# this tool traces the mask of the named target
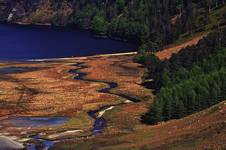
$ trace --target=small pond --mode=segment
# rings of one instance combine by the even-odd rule
[[[34,67],[3,67],[5,68],[0,68],[0,74],[10,74],[21,73],[25,72],[34,71],[38,69]]]
[[[0,124],[5,125],[13,126],[18,127],[39,127],[54,126],[61,125],[68,121],[70,119],[67,117],[10,117],[10,118],[3,120]]]

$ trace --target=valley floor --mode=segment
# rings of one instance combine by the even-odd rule
[[[5,125],[0,123],[0,131],[1,135],[14,136],[18,136],[17,140],[29,140],[30,136],[37,133],[45,133],[45,137],[56,137],[51,135],[67,131],[80,130],[83,132],[72,133],[79,137],[89,134],[94,122],[93,118],[92,118],[86,113],[91,110],[95,110],[103,106],[116,105],[128,100],[119,95],[125,95],[145,102],[139,103],[129,103],[122,106],[129,109],[133,114],[126,113],[124,117],[131,119],[130,115],[133,115],[134,118],[128,122],[132,121],[138,123],[139,121],[139,117],[146,109],[146,103],[150,103],[152,101],[153,97],[150,90],[146,89],[140,85],[143,72],[143,68],[137,64],[133,63],[132,60],[133,56],[131,55],[117,56],[105,55],[103,56],[99,56],[83,58],[62,59],[32,62],[1,62],[0,67],[1,76],[0,83],[1,88],[0,101],[0,119],[3,120],[10,117],[21,116],[64,116],[72,118],[65,124],[58,127],[31,128],[25,127],[13,127],[10,125]],[[75,64],[82,62],[89,67],[79,70],[88,74],[85,78],[99,81],[86,81],[72,79],[77,74],[72,74],[68,71],[79,68]],[[111,90],[111,94],[98,92],[98,90],[105,88],[108,86],[105,82],[113,82],[117,83],[118,87]],[[124,119],[123,116],[118,119]]]
[[[132,62],[133,55],[120,55],[116,56],[107,55],[101,56],[52,60],[14,63],[4,62],[0,63],[0,88],[0,119],[3,120],[9,117],[16,116],[64,116],[72,118],[62,126],[37,128],[33,127],[13,127],[9,124],[0,126],[0,135],[7,136],[20,142],[29,143],[30,137],[35,134],[39,133],[44,138],[52,140],[60,140],[51,149],[76,149],[89,150],[93,149],[110,150],[121,150],[131,149],[138,150],[161,149],[225,149],[226,133],[226,101],[203,111],[179,120],[173,120],[153,126],[144,125],[140,123],[140,117],[147,109],[153,100],[153,96],[149,90],[140,85],[144,69],[138,64]],[[114,105],[118,106],[103,113],[107,125],[102,134],[92,135],[91,130],[95,121],[86,113],[91,110],[96,110],[100,107]],[[87,81],[73,79],[74,75],[68,72],[72,69],[79,68],[75,64],[82,61],[87,68],[79,70],[88,74],[84,77]],[[105,82],[113,82],[118,84],[118,87],[111,89],[110,93],[97,92],[107,86]],[[118,105],[127,100],[119,94],[128,96],[141,101]],[[7,67],[9,71],[11,67],[25,69],[19,72],[15,72],[7,73]]]

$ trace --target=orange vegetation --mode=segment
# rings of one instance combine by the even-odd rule
[[[172,55],[173,54],[177,53],[182,49],[188,46],[196,45],[201,39],[207,35],[208,34],[203,34],[201,35],[196,37],[181,44],[167,48],[166,48],[161,51],[156,53],[156,57],[157,56],[161,59],[159,60],[169,59]]]
[[[112,92],[118,93],[122,93],[131,96],[136,97],[139,99],[151,99],[152,97],[151,91],[149,91],[142,86],[140,85],[142,81],[141,78],[143,74],[143,69],[139,64],[133,63],[132,56],[108,56],[104,57],[97,57],[94,59],[90,59],[86,64],[91,67],[83,70],[83,71],[88,73],[88,74],[87,78],[114,82],[118,83],[119,87],[118,88],[113,90]]]
[[[113,150],[142,149],[146,150],[153,149],[198,149],[221,149],[226,148],[225,142],[226,138],[226,116],[225,101],[211,108],[179,120],[173,120],[154,126],[143,125],[140,121],[140,117],[147,109],[152,102],[153,96],[150,90],[146,89],[140,85],[144,69],[139,65],[132,62],[133,55],[125,55],[121,56],[101,56],[89,57],[81,59],[77,58],[61,60],[54,60],[46,62],[20,63],[16,64],[12,63],[0,63],[1,67],[15,66],[28,67],[37,67],[37,70],[22,73],[8,74],[0,74],[0,84],[1,88],[0,101],[0,120],[4,118],[16,115],[29,116],[69,116],[74,120],[62,127],[50,129],[36,129],[4,127],[0,127],[0,133],[4,133],[26,137],[28,133],[40,131],[48,134],[52,134],[70,129],[81,129],[88,132],[93,124],[93,119],[86,114],[88,110],[96,109],[104,105],[118,104],[125,100],[121,97],[113,94],[107,94],[98,92],[98,90],[108,85],[100,81],[115,82],[120,86],[118,88],[112,89],[111,93],[128,95],[135,98],[142,100],[141,102],[124,104],[106,112],[104,116],[107,121],[107,127],[103,134],[85,139],[75,139],[70,141],[63,142],[56,144],[54,148],[58,150],[68,145],[67,149],[88,149]],[[101,82],[83,81],[74,80],[72,74],[67,72],[71,69],[77,69],[72,65],[78,62],[83,62],[90,67],[80,71],[88,73],[87,78]],[[162,59],[168,58],[174,52],[178,52],[183,46],[197,43],[199,37],[185,44],[178,46],[174,49],[170,48],[161,55],[157,54]],[[23,131],[27,131],[25,135],[21,135]]]
[[[71,148],[75,148],[87,150],[93,149],[104,150],[128,150],[132,149],[153,150],[166,150],[170,149],[181,150],[200,150],[209,149],[213,150],[217,149],[222,150],[226,148],[226,143],[225,145],[226,137],[226,101],[221,103],[210,108],[200,112],[178,120],[173,120],[166,122],[153,126],[142,125],[138,123],[133,122],[134,118],[134,113],[137,109],[139,114],[139,104],[137,108],[132,108],[133,111],[129,111],[131,108],[131,106],[121,108],[114,112],[112,112],[110,116],[112,119],[108,128],[105,133],[105,134],[98,136],[94,139],[90,139],[89,141],[82,141],[70,142]],[[112,128],[121,128],[121,131],[116,131]],[[56,147],[65,147],[59,143]],[[127,117],[128,118],[124,118],[124,115],[128,111]],[[121,116],[122,113],[122,119],[118,120]]]
[[[151,99],[152,95],[150,91],[139,85],[143,73],[143,69],[138,67],[138,64],[132,63],[132,55],[128,56],[98,56],[98,58],[93,57],[89,57],[82,59],[77,58],[62,60],[55,60],[43,62],[21,63],[0,63],[1,68],[12,66],[17,67],[34,67],[38,68],[37,70],[20,73],[8,74],[0,74],[1,79],[0,82],[1,89],[0,100],[0,120],[12,116],[66,116],[74,118],[78,121],[73,123],[70,128],[74,127],[86,130],[92,127],[93,119],[88,116],[87,111],[99,108],[101,106],[121,103],[124,99],[122,97],[111,94],[100,93],[98,90],[107,86],[105,83],[99,82],[92,82],[77,80],[73,80],[73,74],[71,74],[67,71],[77,68],[72,65],[81,62],[90,67],[81,71],[89,73],[87,77],[96,80],[101,80],[118,83],[119,87],[113,90],[112,93],[121,93],[135,97],[138,99]],[[12,131],[12,128],[4,129],[4,131]]]

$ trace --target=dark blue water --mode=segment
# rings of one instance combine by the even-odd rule
[[[7,124],[12,126],[21,127],[39,127],[54,126],[61,125],[68,121],[70,119],[67,117],[11,117],[11,118],[4,120],[0,123],[1,124]]]
[[[136,50],[137,46],[135,44],[107,39],[101,39],[93,38],[88,32],[84,31],[77,30],[70,28],[51,27],[45,26],[24,26],[4,24],[0,24],[0,59],[31,59],[54,58],[64,57],[81,56],[85,56],[99,54],[109,53],[128,52]]]
[[[26,149],[29,150],[39,150],[40,149],[47,150],[53,146],[54,145],[54,141],[51,141],[46,139],[42,139],[40,135],[39,134],[32,137],[33,142],[41,143],[39,147],[41,146],[43,148],[37,148],[37,145],[36,145],[32,143],[28,144]]]
[[[70,119],[67,117],[17,117],[15,116],[1,121],[0,125],[9,125],[17,127],[39,127],[54,126],[61,125],[68,121]],[[54,145],[54,141],[44,139],[43,140],[39,134],[36,135],[31,137],[32,139],[32,143],[29,143],[26,147],[27,150],[38,150],[41,148],[37,148],[38,145],[43,148],[40,149],[47,150]],[[40,144],[37,144],[38,143]]]
[[[38,69],[39,68],[35,68],[31,67],[33,68],[29,67],[3,67],[5,68],[0,68],[0,74],[8,74],[21,73],[25,72],[34,71]]]

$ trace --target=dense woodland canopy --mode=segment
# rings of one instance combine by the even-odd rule
[[[159,122],[164,120],[175,119],[180,118],[195,112],[206,108],[221,101],[226,99],[226,29],[222,30],[224,31],[219,31],[211,33],[205,38],[198,43],[198,45],[185,48],[168,60],[160,61],[156,56],[152,55],[148,56],[146,60],[145,64],[148,69],[145,78],[149,80],[146,85],[157,90],[157,94],[154,102],[150,109],[142,118],[143,122],[150,124],[155,124]]]
[[[172,42],[179,37],[180,34],[186,33],[191,34],[200,31],[205,30],[205,25],[208,24],[208,15],[212,9],[216,8],[224,4],[224,0],[95,0],[97,1],[89,0],[77,0],[72,2],[76,4],[76,8],[72,15],[71,22],[82,28],[90,28],[94,34],[107,35],[111,37],[115,37],[123,39],[132,40],[137,41],[143,43],[143,49],[158,50],[164,46]],[[57,23],[59,19],[55,19],[55,23]]]
[[[213,10],[222,6],[225,2],[225,0],[14,0],[12,1],[17,9],[17,14],[21,14],[20,17],[14,17],[20,21],[22,20],[26,22],[28,20],[33,23],[51,23],[55,25],[75,25],[80,28],[89,29],[95,34],[101,36],[106,36],[126,40],[131,40],[141,44],[141,51],[148,50],[154,51],[159,50],[164,46],[171,43],[183,34],[191,34],[205,30],[210,22],[209,15]],[[23,9],[16,7],[19,5],[23,5]],[[221,24],[221,21],[216,23]],[[210,27],[215,29],[215,26]]]

